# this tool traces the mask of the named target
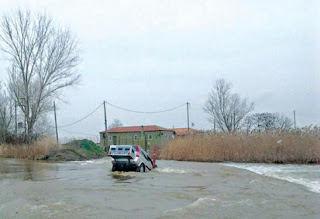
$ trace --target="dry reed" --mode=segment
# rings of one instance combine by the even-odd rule
[[[233,162],[266,163],[320,163],[320,145],[319,132],[309,132],[305,133],[296,131],[287,131],[289,132],[275,133],[268,133],[247,135],[238,133],[236,134],[203,134],[174,139],[166,144],[166,145],[162,150],[160,156],[161,159],[185,161],[216,162]]]
[[[5,144],[0,145],[0,157],[7,158],[14,158],[35,159],[41,159],[47,155],[53,150],[57,150],[60,146],[58,146],[50,136],[46,136],[42,138],[35,141],[31,144],[28,145],[26,144],[13,145]]]

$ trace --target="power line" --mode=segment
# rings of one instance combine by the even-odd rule
[[[65,132],[73,134],[85,135],[98,137],[98,135],[90,134],[83,133],[70,131],[68,130],[60,129],[59,127],[59,130]]]
[[[103,104],[101,104],[90,113],[84,117],[72,123],[66,125],[58,126],[58,128],[67,127],[73,125],[82,121],[90,116],[98,110]]]
[[[115,108],[120,109],[125,111],[134,113],[147,114],[152,114],[161,113],[165,112],[172,111],[181,107],[187,104],[185,103],[183,104],[173,108],[157,111],[139,111],[128,109],[118,106],[115,105],[107,102],[105,102],[109,105]]]

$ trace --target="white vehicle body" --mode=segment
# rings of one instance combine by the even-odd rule
[[[130,171],[145,172],[146,170],[150,170],[153,168],[153,164],[152,160],[146,152],[138,145],[112,145],[109,147],[108,156],[112,156],[112,171]]]

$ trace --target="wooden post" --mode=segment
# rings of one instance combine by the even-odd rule
[[[187,102],[187,120],[188,134],[190,129],[189,122],[189,104],[191,103]]]
[[[296,129],[296,114],[294,109],[293,113],[294,117],[294,129]]]
[[[104,143],[105,151],[107,150],[108,144],[108,140],[107,125],[107,121],[106,106],[106,101],[103,102],[104,106],[104,113],[105,127],[105,138]]]

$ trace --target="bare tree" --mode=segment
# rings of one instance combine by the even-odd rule
[[[276,113],[275,116],[276,129],[281,130],[279,131],[287,130],[291,129],[293,125],[293,124],[292,120],[288,117],[287,116]]]
[[[63,88],[77,84],[80,76],[74,70],[79,63],[79,53],[77,41],[68,29],[59,28],[55,26],[51,18],[45,13],[34,15],[27,11],[18,10],[9,15],[4,15],[1,24],[0,40],[1,42],[0,47],[7,56],[12,66],[7,69],[9,76],[8,87],[11,95],[18,104],[24,114],[26,122],[26,141],[29,142],[34,130],[34,126],[40,116],[47,113],[51,108],[50,106],[53,99],[59,97],[59,93]]]
[[[247,116],[244,119],[243,127],[246,134],[248,135],[253,131],[255,127],[255,124],[254,117],[251,115]]]
[[[252,115],[247,117],[246,120],[251,122],[250,123],[250,128],[248,125],[249,123],[246,124],[246,129],[251,131],[255,131],[264,132],[277,130],[281,131],[288,130],[292,127],[292,121],[287,117],[278,113],[256,113]]]
[[[0,142],[5,142],[7,138],[10,133],[10,128],[12,127],[12,123],[14,114],[14,105],[4,90],[1,81],[0,83]]]
[[[37,121],[34,126],[34,129],[32,137],[34,139],[41,137],[45,135],[54,135],[54,130],[53,125],[49,119],[48,118],[47,119],[48,115],[44,114],[40,116],[39,117]]]
[[[108,128],[110,129],[113,128],[118,127],[122,127],[123,126],[122,122],[118,119],[114,119],[112,123],[113,124],[110,124]]]
[[[254,124],[254,129],[260,131],[269,131],[275,129],[276,125],[276,119],[275,114],[271,113],[257,113],[251,116],[252,119]]]
[[[242,99],[238,93],[232,93],[232,84],[228,83],[223,79],[216,80],[210,93],[207,101],[204,106],[204,111],[209,114],[209,121],[213,124],[217,124],[218,128],[219,129],[224,132],[233,132],[240,129],[243,121],[246,115],[253,110],[254,106],[253,103],[249,103],[247,99]]]

